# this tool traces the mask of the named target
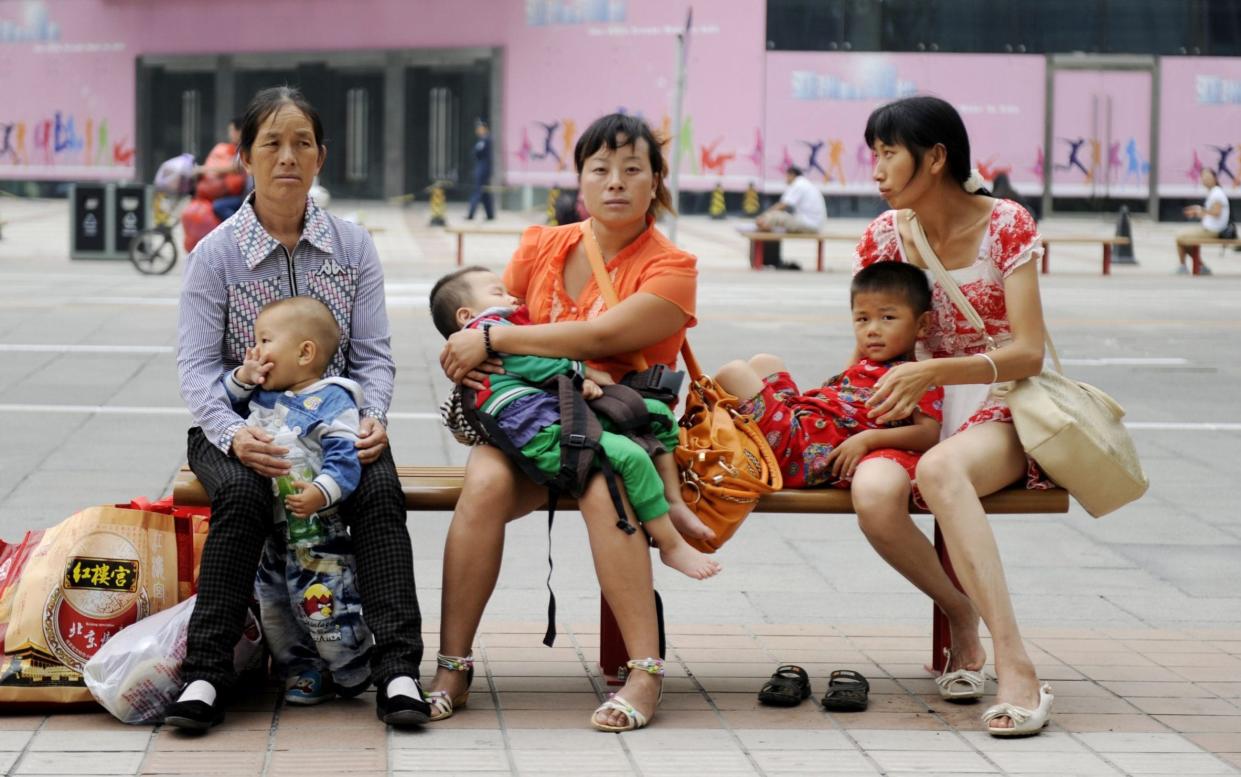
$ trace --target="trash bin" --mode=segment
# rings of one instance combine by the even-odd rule
[[[129,244],[133,237],[151,225],[152,189],[151,185],[84,182],[70,184],[71,216],[71,259],[88,259],[123,260],[128,257]]]

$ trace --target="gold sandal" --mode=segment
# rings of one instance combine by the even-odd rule
[[[591,718],[591,724],[598,730],[608,732],[620,732],[636,730],[645,727],[650,719],[634,707],[618,694],[611,694],[609,699],[596,709]],[[662,678],[666,673],[663,659],[652,657],[627,661],[626,667],[630,670],[640,670]],[[626,723],[620,727],[598,722],[597,717],[601,712],[614,711],[619,712],[626,717]],[[662,700],[662,683],[656,705]]]
[[[452,716],[455,710],[466,706],[468,702],[469,690],[472,683],[474,672],[474,661],[473,656],[459,657],[437,654],[437,666],[452,671],[465,671],[467,676],[466,689],[455,697],[450,697],[447,691],[439,690],[431,691],[425,694],[427,700],[431,707],[430,721],[442,720]]]

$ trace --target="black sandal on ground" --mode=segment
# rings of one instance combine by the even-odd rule
[[[794,665],[781,665],[763,686],[758,695],[759,702],[771,706],[788,707],[796,706],[811,695],[811,689],[808,675],[802,667]]]
[[[868,707],[869,682],[859,673],[852,670],[836,670],[831,673],[827,689],[822,700],[822,705],[827,711],[848,712],[863,711]]]

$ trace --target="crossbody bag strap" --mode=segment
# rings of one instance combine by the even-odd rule
[[[987,331],[983,319],[962,292],[957,282],[945,268],[937,255],[931,247],[919,222],[912,211],[907,211],[911,234],[915,245],[923,260],[936,277],[937,281],[957,307],[975,329],[982,333],[990,349],[995,349],[997,345],[994,339]],[[1044,325],[1044,342],[1051,356],[1057,372],[1063,372],[1058,354],[1049,332]]]
[[[583,236],[583,244],[587,254],[596,283],[607,306],[613,308],[619,305],[620,300],[607,272],[600,247],[594,235],[591,218],[579,223],[579,228]],[[702,372],[690,348],[688,338],[684,338],[681,353],[691,379],[696,381],[702,376]],[[634,352],[631,356],[636,370],[642,372],[649,367],[641,352]]]

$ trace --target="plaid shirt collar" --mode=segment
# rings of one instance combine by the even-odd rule
[[[236,223],[234,230],[235,239],[248,268],[253,270],[281,244],[266,231],[258,219],[253,208],[254,194],[251,192],[235,215]],[[329,254],[333,253],[332,238],[329,220],[325,211],[318,207],[311,198],[307,197],[304,226],[299,242],[305,241],[322,251]]]

